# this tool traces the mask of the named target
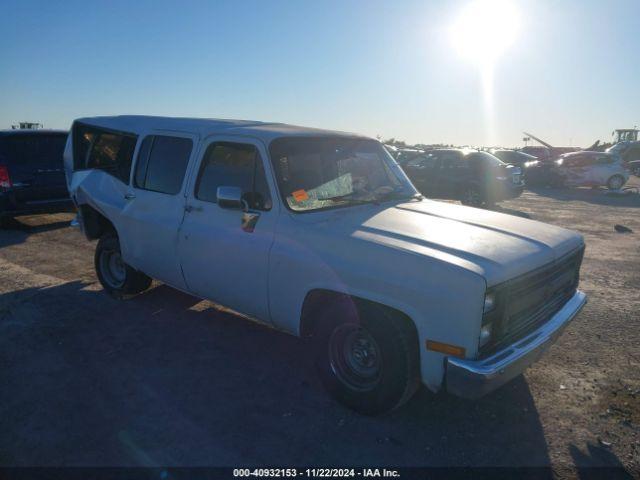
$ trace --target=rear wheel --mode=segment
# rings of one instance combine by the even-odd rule
[[[348,407],[360,413],[371,415],[380,414],[397,408],[411,398],[419,386],[419,355],[417,349],[417,336],[413,327],[409,320],[377,307],[365,306],[358,306],[358,318],[347,319],[337,311],[329,308],[320,320],[321,324],[313,338],[316,354],[316,363],[323,385],[336,399]]]
[[[481,194],[477,187],[472,186],[465,190],[462,195],[461,202],[464,205],[476,207],[481,207],[483,203],[483,199]]]
[[[619,190],[623,186],[625,182],[624,178],[620,175],[615,175],[611,177],[610,177],[607,182],[607,187],[611,190]]]
[[[97,245],[94,260],[96,272],[99,280],[106,292],[117,298],[122,298],[139,293],[149,288],[152,280],[147,275],[134,269],[125,263],[122,258],[118,237],[115,233],[109,232],[100,238]]]

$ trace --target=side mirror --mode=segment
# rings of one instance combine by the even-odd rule
[[[246,202],[242,198],[242,191],[240,187],[230,186],[219,186],[217,189],[217,201],[218,205],[222,208],[231,209],[246,209]]]

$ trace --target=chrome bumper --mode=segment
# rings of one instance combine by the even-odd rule
[[[539,359],[545,351],[560,335],[564,329],[578,313],[586,303],[587,299],[583,292],[577,291],[574,295],[550,320],[537,330],[510,346],[494,354],[488,358],[480,360],[470,360],[448,357],[446,363],[446,390],[455,395],[466,398],[478,398],[497,388],[520,374],[528,367]]]

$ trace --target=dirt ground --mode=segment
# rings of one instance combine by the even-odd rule
[[[591,189],[559,190],[542,189],[503,204],[500,210],[577,230],[585,236],[587,247],[580,286],[589,296],[589,304],[542,360],[520,378],[475,403],[422,390],[404,408],[377,419],[360,416],[335,403],[321,388],[300,340],[256,324],[160,284],[136,298],[121,302],[105,296],[93,271],[94,242],[87,242],[78,230],[68,227],[72,214],[24,217],[0,234],[0,466],[289,466],[293,465],[394,466],[551,466],[557,475],[591,466],[622,466],[634,476],[640,469],[640,196],[615,198]],[[634,233],[616,233],[614,224],[629,226]]]

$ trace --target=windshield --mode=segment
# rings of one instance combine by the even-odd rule
[[[301,212],[340,207],[364,203],[375,203],[385,200],[410,198],[416,196],[417,192],[399,167],[380,143],[373,140],[344,137],[290,137],[275,139],[270,146],[270,154],[280,192],[286,205],[293,211]]]

